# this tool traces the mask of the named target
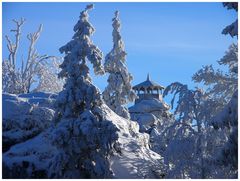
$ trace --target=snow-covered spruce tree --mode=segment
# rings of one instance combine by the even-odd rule
[[[4,60],[2,64],[3,76],[2,78],[3,82],[3,92],[14,93],[12,94],[28,93],[34,89],[32,84],[38,81],[37,86],[37,90],[40,91],[46,91],[46,90],[54,92],[59,92],[62,88],[62,83],[57,77],[58,66],[54,66],[57,64],[52,63],[60,60],[53,56],[43,55],[39,55],[35,47],[36,44],[42,30],[42,24],[36,32],[28,34],[27,37],[30,43],[28,50],[26,62],[22,56],[21,64],[21,68],[17,66],[18,57],[17,55],[20,44],[21,32],[22,27],[26,19],[21,18],[18,22],[17,20],[12,20],[16,25],[16,29],[12,29],[11,32],[15,32],[15,40],[13,43],[9,37],[10,36],[6,36],[7,46],[9,53],[8,59]],[[54,82],[47,81],[50,77]],[[48,67],[47,64],[51,66],[51,68]]]
[[[94,29],[88,20],[88,11],[92,9],[94,5],[88,5],[85,10],[81,12],[79,21],[77,23],[74,27],[74,35],[71,41],[64,46],[60,48],[60,52],[65,54],[64,61],[61,65],[62,70],[59,74],[59,77],[67,79],[66,80],[63,91],[60,93],[56,104],[57,108],[55,117],[56,121],[56,126],[53,131],[52,140],[53,144],[57,146],[60,151],[50,164],[49,178],[110,178],[112,174],[109,163],[109,156],[112,150],[114,144],[117,139],[117,128],[109,121],[104,120],[103,115],[97,111],[103,102],[100,96],[99,90],[91,83],[91,79],[89,75],[89,69],[86,63],[87,60],[92,63],[96,74],[103,74],[104,72],[101,62],[102,58],[102,53],[93,43],[90,39],[90,36],[94,33]]]
[[[115,12],[115,16],[113,19],[113,25],[112,23],[113,29],[112,35],[113,37],[113,49],[106,56],[104,66],[105,71],[109,73],[108,81],[108,85],[107,86],[103,92],[103,98],[108,106],[116,113],[121,116],[125,118],[129,119],[130,117],[128,110],[125,106],[128,102],[132,102],[137,97],[132,89],[131,82],[133,78],[131,74],[129,73],[127,68],[126,65],[126,53],[124,49],[124,44],[121,37],[120,32],[120,28],[121,26],[119,18],[119,12],[117,11]]]

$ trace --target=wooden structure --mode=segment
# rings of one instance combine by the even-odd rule
[[[139,102],[144,99],[150,99],[154,98],[159,100],[162,101],[162,91],[164,88],[164,87],[156,83],[151,80],[149,74],[147,76],[147,80],[139,84],[134,86],[133,89],[136,93],[138,95],[138,99],[135,100],[135,104]]]

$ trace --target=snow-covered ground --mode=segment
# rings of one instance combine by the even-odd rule
[[[2,110],[3,114],[3,150],[4,152],[9,149],[9,147],[17,143],[20,143],[39,134],[40,132],[49,127],[53,118],[54,114],[53,106],[56,96],[55,94],[42,93],[40,91],[39,93],[23,94],[17,96],[13,94],[2,94],[3,108]]]
[[[3,174],[4,178],[44,178],[48,177],[49,164],[58,152],[57,148],[51,144],[50,139],[54,126],[50,124],[54,115],[54,111],[52,108],[53,99],[48,97],[55,97],[55,95],[47,94],[36,94],[22,95],[18,96],[7,94],[3,94],[3,105],[4,129],[3,133],[5,139],[20,138],[20,143],[16,144],[3,154]],[[160,178],[164,175],[162,165],[163,161],[160,155],[154,152],[149,149],[149,134],[139,132],[139,125],[135,122],[120,117],[104,104],[95,111],[101,111],[103,114],[106,120],[110,121],[119,129],[118,134],[119,151],[113,154],[110,159],[111,167],[115,178]],[[30,131],[37,129],[39,133],[26,139],[25,134],[28,133],[26,129],[27,122],[32,124]],[[34,108],[33,103],[37,104]],[[47,103],[43,101],[50,101]],[[39,100],[39,105],[38,102],[35,100]],[[35,122],[35,124],[30,123]]]
[[[140,178],[160,178],[162,173],[158,171],[162,169],[162,160],[161,156],[149,149],[149,135],[145,133],[139,133],[139,126],[136,122],[125,119],[120,117],[111,110],[105,105],[103,105],[102,109],[106,115],[106,119],[112,122],[120,130],[118,133],[119,138],[118,140],[121,145],[121,155],[116,155],[111,158],[111,167],[113,171],[116,178],[123,178],[127,179]]]

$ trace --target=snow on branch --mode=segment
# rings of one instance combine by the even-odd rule
[[[15,32],[15,40],[13,43],[10,39],[9,36],[5,35],[7,42],[7,47],[9,51],[9,59],[10,63],[14,68],[16,65],[16,56],[19,45],[21,33],[21,29],[23,24],[24,24],[25,20],[24,18],[21,18],[19,21],[14,19],[12,20],[16,25],[17,26],[16,29],[12,29],[9,31],[14,32]]]
[[[130,118],[130,116],[128,112],[128,110],[125,106],[128,102],[132,102],[137,97],[132,89],[131,82],[133,79],[132,75],[129,73],[126,64],[125,65],[126,60],[126,56],[127,54],[124,49],[124,44],[121,37],[120,32],[120,28],[121,26],[119,18],[119,11],[115,11],[115,17],[112,19],[113,23],[112,22],[113,30],[112,34],[113,38],[113,47],[111,51],[106,55],[105,60],[104,67],[105,71],[109,73],[110,74],[108,78],[108,84],[103,93],[103,98],[108,106],[115,112],[119,115],[126,118]]]
[[[238,48],[236,44],[232,44],[231,46],[230,44],[228,51],[226,51],[225,55],[218,62],[218,64],[221,65],[228,66],[228,68],[227,72],[224,72],[219,69],[214,69],[212,65],[207,65],[205,66],[194,74],[192,78],[194,82],[199,83],[203,83],[206,87],[207,85],[207,94],[216,99],[222,100],[220,102],[226,103],[230,100],[232,95],[236,89],[237,88],[237,84],[238,62]]]
[[[111,172],[109,157],[118,136],[116,132],[119,129],[110,121],[105,120],[103,113],[96,110],[101,108],[103,102],[100,93],[99,89],[92,84],[88,66],[86,61],[92,63],[96,74],[100,74],[104,72],[101,62],[102,58],[102,52],[92,42],[90,38],[94,31],[93,27],[88,20],[88,11],[86,10],[92,9],[93,5],[88,5],[85,10],[81,12],[79,21],[77,23],[74,27],[74,36],[67,44],[59,49],[61,53],[65,53],[64,61],[60,66],[62,69],[58,76],[66,79],[64,88],[59,94],[56,104],[56,111],[55,118],[56,126],[54,127],[52,143],[57,146],[60,151],[50,164],[50,176],[56,178],[74,178],[78,177],[89,178],[107,178],[112,177],[112,170]]]

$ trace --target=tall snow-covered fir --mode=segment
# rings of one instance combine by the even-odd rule
[[[112,21],[113,30],[112,34],[113,38],[113,49],[106,56],[104,66],[105,71],[109,73],[108,81],[108,85],[107,86],[103,92],[103,98],[108,106],[115,112],[119,115],[125,118],[129,119],[130,117],[127,107],[125,106],[128,102],[132,102],[137,97],[132,89],[131,82],[133,78],[131,74],[128,71],[126,64],[126,56],[127,54],[124,49],[124,44],[121,37],[120,32],[120,28],[121,26],[119,18],[119,13],[120,12],[116,11],[115,16]]]
[[[89,6],[81,13],[80,18],[76,25],[74,27],[74,31],[75,33],[71,41],[64,46],[59,49],[61,53],[65,53],[64,61],[60,66],[61,70],[62,69],[58,76],[61,78],[66,78],[66,83],[64,86],[64,90],[60,93],[58,101],[58,115],[62,118],[77,117],[84,111],[100,104],[101,102],[99,89],[92,85],[91,80],[89,73],[89,69],[86,63],[87,60],[93,64],[95,74],[103,74],[104,72],[101,62],[103,55],[101,51],[98,47],[94,45],[90,38],[90,37],[95,31],[92,25],[88,20],[88,11],[93,8]]]
[[[117,128],[109,121],[104,120],[103,115],[94,109],[98,108],[102,103],[99,90],[92,84],[89,74],[89,69],[85,61],[89,61],[93,64],[94,72],[97,74],[103,74],[104,72],[101,62],[102,58],[102,52],[93,43],[89,37],[94,33],[94,29],[88,19],[88,11],[92,9],[93,5],[92,4],[87,6],[85,10],[81,12],[79,21],[77,23],[74,27],[74,31],[75,33],[71,41],[64,46],[60,48],[60,52],[65,54],[64,61],[61,65],[62,70],[59,74],[59,77],[67,79],[66,80],[63,91],[59,93],[56,105],[57,108],[55,116],[57,127],[53,130],[52,143],[57,146],[60,151],[55,157],[50,166],[49,178],[110,178],[112,174],[109,163],[109,153],[117,137]]]

